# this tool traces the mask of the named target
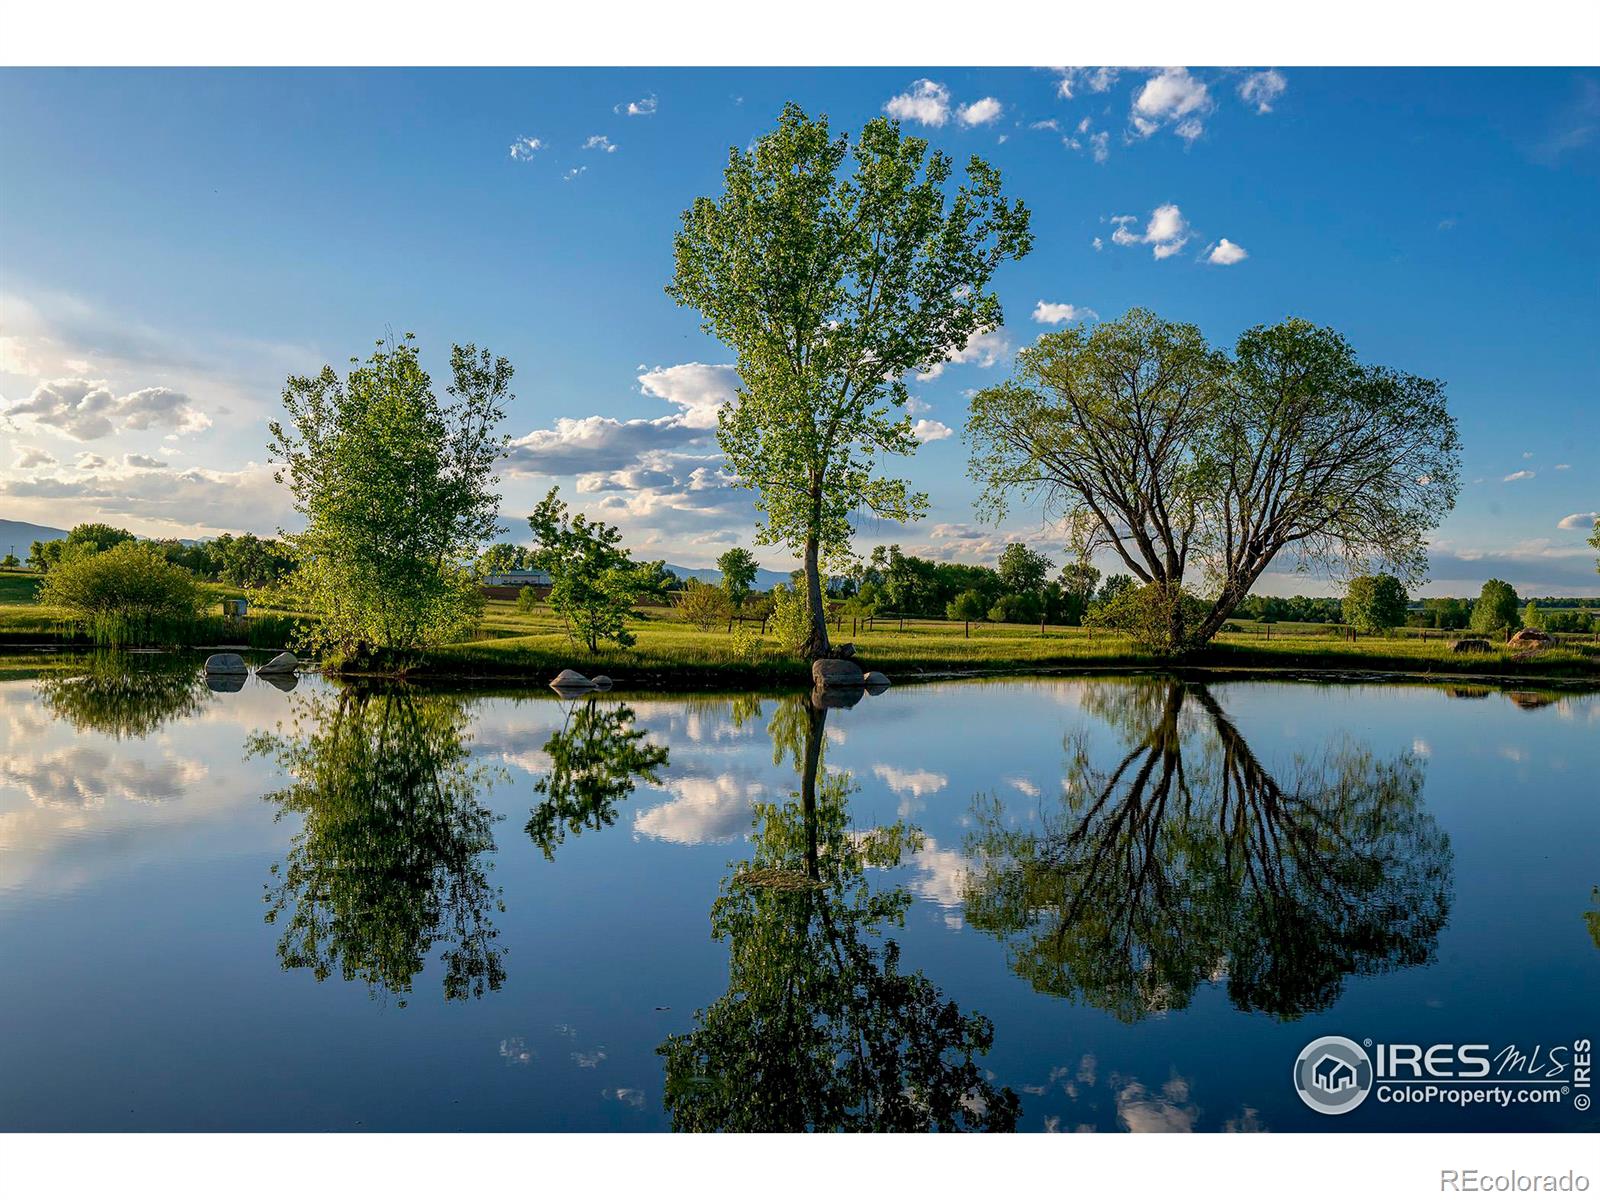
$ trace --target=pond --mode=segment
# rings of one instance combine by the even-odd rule
[[[599,695],[567,701],[544,689],[465,692],[335,687],[315,677],[214,693],[191,662],[144,657],[0,679],[0,1130],[585,1130],[917,1128],[1051,1130],[1566,1130],[1598,1127],[1574,1096],[1530,1104],[1372,1103],[1329,1117],[1304,1104],[1291,1079],[1302,1048],[1324,1034],[1377,1044],[1537,1046],[1529,1075],[1600,1032],[1600,695],[1487,688],[1107,675],[901,685],[846,708],[817,707],[803,695]]]

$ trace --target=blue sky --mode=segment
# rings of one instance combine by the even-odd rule
[[[1034,211],[1035,252],[996,277],[1007,324],[913,391],[927,440],[904,472],[933,497],[930,517],[909,529],[862,526],[861,545],[893,540],[921,553],[983,562],[1017,536],[1059,555],[1059,537],[1024,511],[996,531],[975,520],[960,434],[969,390],[1002,379],[1014,350],[1060,321],[1148,306],[1227,344],[1245,327],[1295,314],[1342,329],[1367,359],[1446,380],[1464,442],[1463,493],[1435,540],[1432,593],[1474,590],[1491,573],[1538,593],[1600,591],[1585,538],[1600,496],[1594,417],[1600,371],[1600,74],[1592,71],[1096,69],[629,70],[0,71],[0,516],[57,525],[101,517],[150,535],[275,528],[292,516],[263,459],[284,376],[364,353],[387,331],[415,331],[441,385],[450,342],[472,340],[510,358],[518,369],[504,512],[518,518],[554,480],[581,506],[619,524],[645,554],[697,566],[754,531],[749,497],[719,475],[711,413],[731,385],[730,356],[664,294],[678,214],[696,195],[716,193],[728,146],[746,146],[792,98],[851,132],[889,107],[941,150],[985,155]],[[1262,581],[1268,592],[1328,590],[1285,571]],[[760,551],[769,566],[789,565],[782,550]]]

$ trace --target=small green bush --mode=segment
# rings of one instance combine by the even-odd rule
[[[39,593],[39,603],[65,610],[74,620],[83,623],[99,643],[122,644],[148,639],[174,627],[186,628],[195,621],[200,596],[191,573],[170,563],[146,543],[124,542],[102,552],[66,559],[49,572]]]

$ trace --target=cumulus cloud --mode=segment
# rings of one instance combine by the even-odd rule
[[[595,134],[587,138],[583,145],[584,150],[598,150],[607,153],[614,153],[618,148],[605,134]]]
[[[58,460],[46,451],[35,447],[20,445],[17,448],[18,453],[13,465],[18,469],[28,470],[57,465]]]
[[[1593,528],[1600,520],[1600,513],[1593,512],[1575,513],[1567,515],[1558,522],[1558,528],[1562,530],[1583,530]]]
[[[631,117],[655,115],[658,108],[658,100],[655,94],[640,99],[617,104],[614,108],[615,112]]]
[[[915,81],[906,92],[894,96],[884,105],[884,112],[897,119],[912,121],[928,126],[941,127],[948,121],[950,114],[950,97],[948,89],[941,84],[926,78]]]
[[[66,378],[39,383],[29,397],[6,408],[2,414],[13,424],[19,417],[36,427],[47,427],[75,440],[90,441],[109,436],[120,428],[138,430],[162,427],[181,432],[196,432],[211,426],[210,418],[197,409],[186,394],[166,387],[149,387],[117,397],[105,380]]]
[[[1038,323],[1057,325],[1097,317],[1097,313],[1092,309],[1076,306],[1070,303],[1051,303],[1041,299],[1037,302],[1032,314],[1033,320]]]
[[[537,152],[545,148],[545,144],[537,137],[522,136],[513,141],[509,148],[509,155],[511,159],[518,161],[531,161]]]
[[[1211,249],[1205,261],[1215,265],[1233,265],[1248,257],[1248,253],[1245,249],[1226,238],[1221,238]]]
[[[915,422],[912,429],[913,436],[921,443],[927,443],[948,438],[954,435],[954,430],[949,426],[937,420],[922,419]]]
[[[169,466],[168,462],[146,455],[134,453],[128,453],[123,456],[124,465],[130,468],[144,470],[160,469]]]
[[[1275,102],[1287,90],[1286,78],[1274,68],[1249,74],[1238,86],[1238,94],[1245,103],[1254,107],[1259,115],[1271,112]]]
[[[60,475],[39,475],[22,479],[0,480],[0,495],[19,502],[49,501],[48,506],[29,508],[33,514],[63,525],[86,519],[125,521],[130,518],[160,525],[164,532],[188,535],[225,530],[269,531],[296,518],[286,492],[273,478],[272,466],[252,463],[232,472],[197,468],[135,468],[114,471],[100,456],[87,456],[76,465],[83,474],[71,478]]]
[[[960,349],[951,352],[944,361],[917,375],[918,380],[928,381],[938,378],[949,364],[970,364],[990,369],[1009,353],[1010,346],[1001,329],[974,332]]]
[[[691,362],[667,367],[656,367],[639,375],[638,379],[644,394],[665,400],[681,409],[683,422],[691,429],[714,430],[717,425],[717,412],[721,406],[735,398],[739,384],[736,368],[731,364],[711,364]]]
[[[1177,254],[1189,240],[1191,230],[1179,207],[1174,204],[1165,204],[1154,209],[1142,233],[1135,230],[1137,218],[1131,215],[1115,216],[1109,219],[1115,227],[1111,237],[1113,243],[1123,246],[1146,244],[1151,245],[1153,256],[1159,260]]]
[[[1130,123],[1137,137],[1149,137],[1165,125],[1171,124],[1177,135],[1191,142],[1203,134],[1203,119],[1215,107],[1206,84],[1190,74],[1185,67],[1168,68],[1150,76],[1135,94],[1130,113]]]
[[[1535,478],[1536,472],[1526,469],[1522,469],[1504,476],[1502,482],[1513,482]]]
[[[1073,99],[1080,90],[1098,94],[1108,91],[1115,83],[1120,73],[1120,67],[1059,67],[1054,69],[1058,75],[1057,94],[1061,99]]]
[[[670,780],[665,787],[674,799],[638,813],[633,822],[634,832],[657,840],[689,845],[728,842],[750,831],[753,815],[751,801],[763,791],[762,784],[725,773],[714,777],[701,776]]]
[[[569,475],[587,472],[616,470],[633,465],[641,456],[653,451],[681,446],[700,437],[702,432],[687,426],[679,415],[623,420],[597,415],[580,418],[558,418],[553,428],[537,429],[511,441],[507,451],[508,469],[513,474]]]
[[[999,119],[1003,111],[1003,105],[997,98],[990,96],[959,107],[956,111],[956,117],[959,123],[968,128],[992,123]]]

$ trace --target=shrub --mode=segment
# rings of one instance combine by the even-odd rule
[[[785,653],[799,654],[808,643],[811,632],[811,623],[807,599],[804,593],[780,584],[774,587],[771,594],[772,607],[769,628],[778,645]]]
[[[1041,603],[1037,595],[1012,593],[1000,597],[988,611],[988,618],[992,621],[1004,623],[1036,623],[1041,617]]]
[[[65,559],[49,572],[39,592],[39,603],[64,609],[75,619],[87,625],[97,640],[117,644],[148,637],[175,626],[186,626],[194,620],[200,599],[191,573],[168,562],[156,551],[141,543],[123,542],[105,551]]]
[[[728,598],[721,587],[692,578],[684,581],[683,590],[679,593],[678,606],[686,621],[698,629],[708,631],[726,622],[731,610]]]
[[[984,619],[988,611],[982,594],[973,588],[959,593],[946,607],[946,615],[948,619],[967,622]]]
[[[1202,644],[1198,632],[1209,611],[1209,606],[1178,587],[1152,583],[1134,589],[1121,591],[1110,600],[1094,607],[1084,622],[1089,626],[1114,630],[1128,635],[1137,645],[1164,655],[1180,655],[1196,649]]]

